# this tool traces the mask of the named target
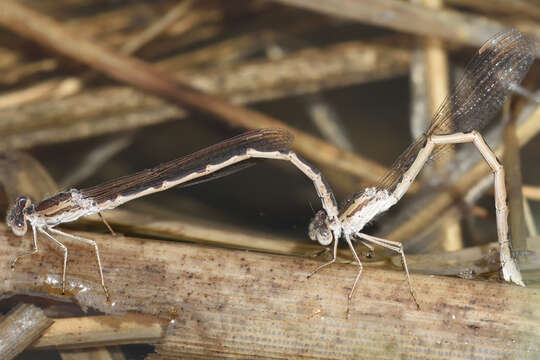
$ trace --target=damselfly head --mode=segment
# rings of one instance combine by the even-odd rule
[[[333,239],[333,234],[331,230],[330,225],[327,214],[324,210],[319,210],[309,224],[309,236],[311,240],[319,242],[322,246],[327,246],[331,244]]]
[[[23,236],[27,232],[26,215],[26,210],[30,207],[31,203],[30,199],[25,196],[19,196],[16,200],[14,205],[8,213],[6,220],[7,224],[12,230],[15,235],[19,236]]]

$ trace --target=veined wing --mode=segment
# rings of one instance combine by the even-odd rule
[[[408,170],[425,141],[427,136],[435,134],[446,134],[476,130],[481,130],[499,111],[516,85],[519,85],[534,61],[536,54],[536,44],[533,39],[513,29],[498,34],[484,43],[467,66],[463,76],[454,89],[441,105],[434,116],[432,123],[425,135],[416,140],[406,150],[394,163],[388,173],[383,176],[377,186],[378,188],[392,190],[399,181],[404,172]],[[437,146],[432,154],[434,156],[443,150],[445,146]]]

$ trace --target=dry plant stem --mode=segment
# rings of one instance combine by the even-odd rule
[[[89,151],[84,158],[80,159],[80,165],[74,169],[71,170],[69,174],[60,181],[59,189],[66,189],[71,187],[75,184],[78,184],[89,177],[96,172],[115,155],[129,146],[133,142],[134,134],[132,133],[127,133],[118,136],[103,143]]]
[[[417,138],[422,135],[427,127],[428,122],[431,118],[432,114],[429,113],[428,106],[426,79],[426,53],[422,47],[417,47],[414,52],[410,63],[409,80],[411,94],[410,107],[409,126],[412,138]]]
[[[500,12],[506,16],[513,15],[517,15],[537,18],[535,19],[540,19],[540,7],[538,4],[524,0],[478,0],[474,1],[464,0],[446,0],[445,2],[450,5],[455,5],[472,8],[486,12]]]
[[[231,125],[249,128],[284,128],[292,132],[296,138],[294,149],[305,156],[329,167],[347,171],[362,177],[378,171],[353,153],[346,152],[315,137],[291,128],[285,124],[275,119],[244,107],[236,106],[220,98],[202,93],[186,85],[172,79],[168,74],[157,71],[151,65],[133,58],[114,53],[93,43],[72,36],[61,25],[49,18],[37,13],[15,1],[5,0],[2,4],[2,12],[0,12],[0,25],[16,32],[22,36],[30,38],[63,54],[88,65],[116,79],[127,83],[146,91],[192,109],[211,115]]]
[[[33,146],[65,141],[114,132],[125,131],[159,123],[173,119],[185,116],[185,112],[173,105],[166,104],[155,98],[129,88],[114,88],[104,88],[94,92],[86,92],[70,98],[43,102],[15,109],[6,109],[0,113],[0,135],[3,139],[0,143],[0,151],[28,148]]]
[[[519,257],[527,252],[527,227],[525,222],[524,207],[524,202],[522,189],[521,161],[519,152],[520,148],[516,132],[517,128],[515,120],[510,113],[510,107],[508,102],[504,108],[505,129],[504,127],[504,146],[503,163],[505,170],[505,179],[509,197],[508,205],[509,209],[509,216],[510,238],[514,255],[519,259]],[[521,256],[523,261],[525,257]]]
[[[385,44],[376,44],[359,41],[352,41],[326,47],[321,49],[307,49],[269,61],[261,61],[247,62],[203,72],[190,72],[178,74],[184,81],[197,88],[209,93],[222,95],[236,103],[247,103],[257,101],[268,100],[295,95],[318,92],[325,89],[345,86],[392,78],[407,73],[410,59],[410,51]]]
[[[67,96],[71,96],[81,91],[86,83],[95,78],[98,73],[94,71],[90,70],[76,78],[70,77],[62,79],[55,79],[49,80],[20,91],[16,91],[7,95],[0,97],[0,108],[5,107],[14,106],[48,97],[53,98],[63,98]],[[127,43],[123,44],[119,51],[124,54],[128,55],[134,53],[151,41],[181,16],[191,7],[191,0],[186,0],[174,7],[161,19],[140,34],[129,39]]]
[[[414,272],[420,272],[424,274],[451,276],[462,276],[468,273],[471,277],[475,277],[481,274],[496,273],[500,267],[500,261],[498,255],[499,245],[496,241],[485,245],[465,248],[461,250],[451,252],[443,251],[436,251],[424,254],[417,254],[407,255],[409,269]],[[401,256],[394,256],[391,260],[393,265],[397,267],[401,266]]]
[[[112,228],[125,233],[135,233],[152,237],[158,237],[163,239],[186,240],[202,244],[226,246],[232,248],[253,250],[277,254],[300,256],[313,256],[321,252],[321,246],[315,243],[297,242],[294,238],[270,236],[266,233],[250,231],[243,228],[213,221],[204,220],[178,215],[173,218],[162,214],[152,215],[152,211],[136,211],[124,209],[106,211],[105,215]],[[93,215],[79,220],[83,222],[90,222],[100,227],[102,223],[98,216]],[[343,251],[344,256],[348,251]]]
[[[527,230],[528,233],[530,237],[536,237],[538,234],[537,227],[535,221],[534,216],[531,210],[529,203],[526,199],[523,199],[523,212],[525,219],[525,223]]]
[[[72,264],[68,287],[78,303],[107,313],[132,311],[148,314],[171,316],[175,321],[169,324],[166,337],[155,349],[163,358],[190,358],[203,355],[207,358],[222,358],[226,355],[237,358],[293,358],[297,357],[352,358],[359,354],[367,358],[376,358],[388,354],[389,347],[396,356],[433,358],[444,352],[457,358],[485,356],[487,352],[494,358],[537,358],[540,354],[537,338],[540,328],[540,315],[536,310],[540,305],[540,294],[534,290],[493,282],[483,282],[418,275],[413,275],[416,292],[422,305],[421,311],[417,311],[408,291],[402,272],[377,269],[366,269],[350,311],[349,320],[345,319],[347,287],[356,276],[356,266],[337,264],[307,281],[305,277],[318,263],[304,259],[161,241],[78,233],[97,241],[102,252],[106,278],[110,286],[113,305],[105,303],[95,272],[95,260],[87,254],[87,249],[71,244]],[[0,231],[0,270],[0,290],[4,292],[59,294],[59,259],[51,248],[41,252],[31,261],[22,261],[15,273],[7,270],[8,259],[29,245],[22,244],[1,225]]]
[[[426,65],[426,83],[428,99],[428,114],[436,114],[439,106],[449,94],[449,73],[448,60],[445,49],[441,40],[430,37],[425,40],[424,45]],[[446,251],[454,251],[463,248],[463,242],[460,224],[457,218],[447,217],[439,232],[441,245]],[[448,167],[455,155],[454,149],[449,149],[439,160],[432,169],[439,178],[444,178],[448,171]],[[428,8],[441,10],[443,6],[442,1],[438,0],[424,0],[420,3]],[[452,125],[450,121],[447,127],[448,132],[450,134]],[[424,176],[433,176],[427,171]],[[428,123],[425,128],[429,127]]]
[[[339,116],[331,104],[322,96],[318,96],[317,94],[313,94],[305,98],[305,107],[310,116],[311,121],[316,127],[324,138],[328,141],[348,151],[353,151],[354,147],[350,138],[347,134]]]
[[[186,240],[200,244],[224,246],[228,248],[253,250],[266,253],[313,258],[319,258],[322,250],[320,245],[310,242],[299,242],[295,239],[288,237],[271,236],[266,233],[252,231],[220,222],[197,219],[176,214],[172,217],[162,213],[158,215],[152,215],[153,211],[146,211],[149,209],[143,206],[141,210],[116,209],[107,211],[105,215],[112,228],[124,233],[134,233],[146,236],[174,240]],[[347,248],[338,249],[337,262],[351,262],[353,257]],[[89,223],[99,228],[103,227],[101,219],[95,214],[81,219],[78,223]]]
[[[188,72],[193,71],[200,67],[213,67],[210,65],[221,65],[232,62],[246,56],[246,53],[251,53],[256,49],[260,49],[263,44],[276,39],[279,35],[274,32],[270,32],[266,30],[260,31],[255,31],[229,38],[223,40],[185,53],[168,57],[155,63],[156,68],[165,71],[184,69],[188,70]]]
[[[465,15],[455,11],[435,9],[431,9],[408,2],[396,0],[368,0],[362,1],[340,0],[274,0],[281,3],[304,8],[335,16],[346,18],[369,24],[385,27],[414,34],[439,38],[476,46],[481,44],[492,35],[507,29],[506,25],[490,20],[486,17],[474,16],[469,14]]]
[[[7,49],[3,47],[0,56],[0,62],[7,63],[2,69],[6,74],[0,81],[1,85],[13,85],[20,81],[22,81],[27,77],[37,76],[37,75],[49,73],[57,68],[57,62],[53,59],[45,59],[39,60],[29,63],[21,63],[22,60],[17,58],[21,55],[13,50]],[[17,57],[16,61],[11,60],[15,57]]]
[[[22,90],[16,90],[12,92],[3,93],[0,99],[0,109],[9,107],[13,107],[36,101],[48,97],[52,95],[50,94],[58,93],[59,84],[59,80],[49,80],[36,84],[38,85],[33,85]]]
[[[138,28],[132,32],[126,33],[126,29],[133,26],[132,19],[138,19],[143,23],[152,22],[152,17],[146,6],[126,5],[116,10],[108,11],[97,16],[78,18],[68,20],[65,25],[69,32],[74,33],[87,39],[93,39],[113,48],[121,48],[131,41],[136,41],[141,45],[145,45],[138,41],[141,32]],[[59,62],[52,57],[27,64],[10,60],[15,56],[16,52],[10,53],[8,49],[4,49],[0,55],[0,63],[7,63],[3,69],[7,74],[0,79],[1,84],[9,85],[25,79],[39,73],[50,73],[58,70]],[[151,47],[152,55],[157,56],[161,54],[160,47],[167,47],[166,52],[170,51],[171,46],[179,47],[188,46],[194,42],[205,40],[216,35],[220,31],[206,31],[204,36],[195,36],[201,29],[193,31],[179,38],[174,37],[180,32],[175,29],[174,33],[169,35],[174,43],[173,45],[169,44],[152,43],[157,49]],[[206,21],[219,21],[221,14],[216,11],[207,11],[192,10],[186,18],[182,18],[179,22],[182,29],[181,33]],[[6,47],[12,44],[7,42]]]
[[[93,347],[98,347],[128,344],[151,343],[151,344],[159,342],[164,336],[168,320],[163,318],[141,314],[128,314],[120,316],[97,316],[59,319],[54,319],[54,325],[45,331],[40,339],[33,344],[31,348],[36,350],[49,349],[79,349]]]
[[[248,62],[206,71],[195,71],[181,72],[177,75],[191,85],[207,92],[224,96],[235,102],[242,104],[322,91],[326,89],[387,79],[406,74],[408,70],[410,55],[408,50],[397,48],[390,43],[376,44],[358,41],[353,41],[337,44],[320,49],[307,49],[285,56],[279,60]],[[59,83],[61,79],[54,79],[14,93],[0,95],[0,107],[12,106],[37,99],[51,99],[54,104],[58,93],[50,90]],[[162,68],[174,71],[183,67],[172,61]],[[207,51],[200,55],[213,57],[218,56],[211,51]],[[180,57],[178,61],[189,57],[190,53]],[[230,50],[238,53],[236,48]],[[301,72],[297,69],[307,69]]]
[[[121,348],[117,346],[113,347],[106,347],[84,349],[70,350],[64,350],[60,351],[60,356],[62,360],[127,360],[125,355]]]
[[[107,350],[110,356],[110,359],[113,360],[128,360],[124,354],[124,353],[121,347],[119,346],[110,346],[112,347],[107,347]]]
[[[60,356],[62,360],[115,360],[110,353],[107,348],[94,348],[90,349],[65,350],[60,352]]]
[[[372,80],[378,80],[407,72],[410,55],[408,51],[392,48],[387,45],[372,45],[362,42],[349,42],[331,46],[323,49],[311,49],[287,56],[278,61],[248,63],[224,70],[196,73],[187,77],[187,81],[208,91],[231,97],[238,101],[253,101],[285,96],[294,93],[308,92],[351,83],[362,83]],[[4,138],[0,145],[0,151],[29,147],[136,128],[186,116],[184,112],[173,106],[128,88],[114,87],[84,93],[64,99],[54,99],[17,108],[5,109],[0,117],[0,134]],[[364,158],[364,163],[370,163],[371,172],[364,178],[365,182],[373,183],[385,172],[384,168]],[[306,73],[293,70],[303,68],[308,63],[311,70]],[[337,187],[346,177],[339,175],[340,181],[331,181]],[[356,185],[346,189],[347,193],[357,191]]]
[[[135,53],[158,36],[169,26],[180,17],[181,17],[192,7],[192,0],[186,0],[181,2],[167,12],[164,17],[163,17],[139,34],[130,38],[127,42],[120,47],[119,52],[126,55],[130,55]],[[80,83],[87,82],[95,77],[98,73],[91,70],[77,78]],[[82,90],[82,83],[78,87],[77,91]],[[190,28],[186,28],[187,31]]]
[[[523,193],[523,194],[526,198],[531,200],[540,201],[540,188],[539,186],[527,185],[523,185],[522,189]]]
[[[0,155],[0,183],[11,204],[19,195],[24,194],[34,199],[42,199],[47,195],[59,191],[55,182],[47,171],[36,159],[25,153],[17,151],[11,151],[11,152]]]
[[[126,54],[132,54],[157,37],[169,26],[182,17],[189,11],[193,4],[193,0],[183,0],[169,10],[164,16],[149,27],[138,36],[131,39],[125,44],[122,47],[122,52]]]
[[[0,322],[0,360],[9,360],[14,358],[23,351],[33,342],[53,323],[52,319],[47,318],[41,309],[31,304],[20,304],[10,311]]]
[[[142,55],[160,59],[167,56],[166,60],[159,61],[159,65],[170,62],[177,69],[183,69],[220,64],[245,56],[246,51],[252,53],[254,48],[260,49],[262,45],[269,40],[278,38],[284,34],[293,35],[310,31],[317,27],[328,23],[329,19],[317,17],[318,21],[312,20],[288,23],[283,27],[279,26],[279,32],[270,30],[260,30],[260,25],[264,28],[266,23],[275,23],[275,18],[268,14],[262,17],[263,23],[248,29],[247,34],[225,39],[183,54],[170,57],[170,53],[193,45],[220,36],[224,29],[212,24],[219,23],[223,20],[222,8],[192,8],[185,16],[164,30],[165,36],[150,43],[144,32],[136,28],[130,32],[126,32],[126,28],[133,28],[132,19],[136,19],[143,24],[155,22],[146,5],[140,6],[126,4],[120,8],[102,13],[97,16],[68,20],[65,24],[67,30],[87,39],[92,39],[114,49],[133,48],[129,43],[136,42],[139,46],[148,45]],[[30,64],[21,64],[16,52],[5,48],[0,54],[0,67],[6,74],[0,79],[0,83],[11,84],[37,72],[46,72],[51,73],[58,70],[58,61],[52,58],[38,61]],[[154,23],[161,24],[168,21],[168,14]],[[4,41],[6,47],[17,44]],[[201,38],[200,33],[205,34]]]

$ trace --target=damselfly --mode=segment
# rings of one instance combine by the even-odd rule
[[[338,240],[343,237],[351,249],[359,269],[348,298],[350,302],[362,272],[362,264],[353,246],[352,239],[357,240],[372,250],[370,243],[390,249],[400,254],[412,297],[418,306],[411,282],[402,244],[398,242],[375,237],[362,232],[363,227],[379,214],[387,210],[402,198],[426,162],[445,145],[470,142],[475,145],[494,173],[495,201],[498,239],[500,246],[500,258],[504,280],[524,286],[517,264],[512,257],[508,236],[506,194],[503,168],[478,131],[498,112],[512,91],[519,88],[519,84],[534,61],[536,54],[535,41],[516,30],[511,30],[496,35],[483,44],[467,67],[462,78],[449,97],[444,101],[435,115],[431,125],[424,135],[411,144],[376,185],[356,194],[333,216],[322,210],[318,212],[310,224],[309,233],[310,238],[326,246],[334,242],[332,260],[316,268],[309,276],[336,260]]]
[[[59,193],[35,204],[26,196],[19,196],[7,217],[7,224],[17,236],[23,236],[27,231],[27,221],[33,229],[33,249],[18,256],[11,262],[12,270],[20,257],[38,253],[37,233],[41,233],[54,242],[63,252],[62,293],[65,289],[66,271],[68,252],[66,246],[56,239],[53,234],[62,236],[94,246],[103,289],[108,299],[109,295],[105,282],[98,247],[95,241],[58,230],[56,226],[63,223],[74,221],[83,216],[99,213],[105,210],[113,209],[129,201],[176,186],[187,186],[224,176],[252,164],[254,159],[263,158],[289,161],[313,181],[326,213],[333,218],[337,216],[335,199],[322,174],[311,166],[292,151],[288,150],[293,141],[293,136],[286,130],[259,129],[245,133],[186,156],[134,174],[118,178],[94,187],[79,190],[73,189]]]

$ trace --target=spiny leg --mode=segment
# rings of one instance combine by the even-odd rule
[[[401,260],[403,268],[404,268],[410,291],[412,297],[418,309],[420,309],[420,306],[415,295],[412,284],[403,248],[403,246],[400,242],[388,240],[372,236],[367,234],[361,233],[356,233],[355,235],[382,247],[389,249],[398,253],[401,255]]]
[[[17,262],[21,257],[29,255],[32,255],[38,252],[37,238],[36,227],[32,225],[33,237],[33,241],[34,249],[29,251],[27,251],[18,255],[12,260],[10,265],[12,270],[14,270],[14,268]]]
[[[53,236],[48,233],[44,230],[40,228],[37,228],[40,232],[48,237],[58,246],[64,251],[63,271],[62,278],[62,294],[66,293],[65,292],[66,268],[67,266],[68,251],[65,245],[64,245],[53,237]],[[48,230],[52,230],[54,229],[50,229]]]
[[[115,236],[117,235],[110,225],[107,221],[105,217],[100,213],[102,212],[98,212],[98,214],[100,218],[104,223],[112,235]]]
[[[334,263],[336,261],[337,255],[338,239],[336,238],[334,238],[334,242],[333,253],[332,259],[329,261],[320,265],[306,276],[309,278],[315,274],[317,272],[323,268]]]
[[[50,231],[57,234],[76,240],[78,240],[91,245],[95,248],[95,250],[98,266],[101,279],[101,284],[107,299],[108,302],[110,299],[109,293],[105,284],[102,268],[99,252],[99,250],[96,242],[95,241],[78,236],[67,233],[54,229],[51,228]]]

